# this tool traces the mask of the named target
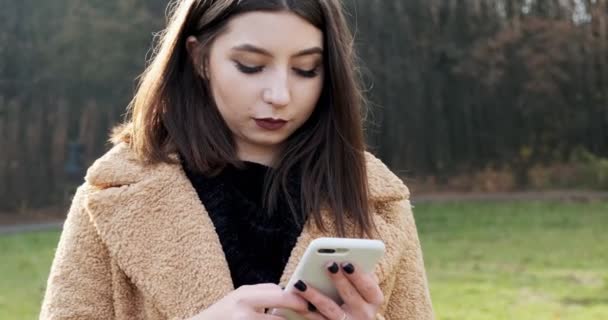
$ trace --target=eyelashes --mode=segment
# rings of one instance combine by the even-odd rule
[[[318,67],[311,70],[306,70],[294,69],[295,72],[301,76],[305,77],[310,78],[316,77],[318,74],[318,70],[317,72]]]
[[[252,67],[244,65],[237,61],[234,61],[235,64],[238,70],[243,73],[249,75],[258,73],[264,70],[264,66],[256,66]],[[315,67],[314,69],[310,70],[303,70],[295,68],[293,68],[293,71],[300,76],[307,78],[313,78],[317,76],[318,74],[318,68],[320,67]]]
[[[235,62],[235,64],[238,70],[246,74],[254,74],[262,71],[264,67],[260,66],[250,67],[242,64],[238,62]]]

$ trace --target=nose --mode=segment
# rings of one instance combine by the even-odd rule
[[[277,107],[282,107],[286,106],[290,103],[291,97],[289,85],[287,75],[283,76],[277,76],[270,84],[267,88],[263,90],[263,100],[267,103]]]

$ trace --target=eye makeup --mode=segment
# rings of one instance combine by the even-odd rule
[[[241,72],[249,75],[258,73],[263,71],[265,67],[264,65],[252,65],[246,64],[234,59],[233,61],[237,69]],[[319,68],[321,68],[323,64],[319,63],[316,66],[310,69],[302,68],[292,68],[293,71],[298,75],[302,77],[308,78],[312,78],[316,77],[319,73]]]

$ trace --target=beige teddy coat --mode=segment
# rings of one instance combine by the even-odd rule
[[[143,165],[125,143],[116,146],[92,165],[87,172],[86,181],[77,191],[67,217],[50,272],[40,317],[42,319],[188,319],[234,290],[228,266],[214,226],[191,184],[179,164]],[[386,245],[386,253],[375,271],[386,299],[376,318],[389,320],[414,319],[421,320],[434,319],[421,250],[406,186],[377,159],[366,153],[371,203],[374,209],[374,220]],[[321,232],[312,224],[307,224],[299,237],[279,282],[284,287],[310,241],[318,237],[336,235]],[[329,214],[324,211],[323,220],[331,231],[333,224]],[[352,222],[346,230],[354,236]]]

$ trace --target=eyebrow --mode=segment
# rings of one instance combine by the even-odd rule
[[[232,50],[238,51],[242,51],[260,54],[271,57],[274,56],[268,51],[250,44],[244,44],[232,48]],[[293,55],[292,57],[299,57],[307,55],[318,54],[323,54],[323,49],[319,47],[313,47],[306,49],[302,50]]]

